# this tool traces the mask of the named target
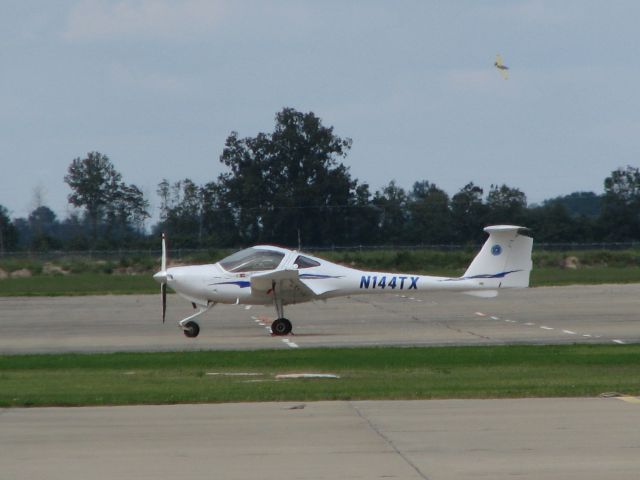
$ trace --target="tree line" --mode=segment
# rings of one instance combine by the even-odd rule
[[[46,205],[38,205],[27,218],[10,219],[7,209],[0,205],[0,250],[100,249],[156,247],[159,232],[167,232],[174,247],[228,247],[264,243],[274,243],[289,246],[323,247],[338,245],[416,245],[477,244],[484,240],[483,227],[489,224],[511,223],[529,226],[538,242],[624,242],[640,240],[640,169],[628,165],[613,171],[603,182],[603,193],[577,192],[547,200],[539,205],[528,205],[525,192],[506,185],[491,185],[487,191],[470,181],[452,196],[428,180],[417,180],[409,190],[392,181],[374,192],[368,183],[353,178],[344,162],[352,145],[351,139],[339,137],[314,114],[285,108],[276,114],[274,132],[243,138],[233,131],[227,138],[220,159],[226,170],[215,179],[200,185],[188,178],[176,181],[164,179],[157,186],[161,219],[148,230],[144,224],[150,217],[148,200],[135,184],[127,184],[106,155],[95,151],[72,160],[64,179],[70,190],[68,201],[77,210],[62,221]]]

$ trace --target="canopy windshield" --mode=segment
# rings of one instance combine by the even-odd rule
[[[257,249],[252,247],[237,252],[225,258],[219,262],[220,266],[227,271],[232,272],[248,272],[269,270],[276,269],[284,258],[284,254],[276,251]]]

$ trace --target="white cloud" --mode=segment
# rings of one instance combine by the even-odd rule
[[[223,13],[221,2],[210,0],[125,0],[117,1],[95,0],[83,0],[71,9],[63,36],[69,40],[85,40],[108,39],[116,37],[145,37],[154,39],[163,38],[186,38],[207,32],[217,24]]]

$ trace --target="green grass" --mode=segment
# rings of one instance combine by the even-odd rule
[[[640,283],[640,267],[633,266],[625,267],[601,266],[595,266],[591,267],[586,267],[575,270],[558,268],[559,267],[542,267],[533,269],[531,275],[530,286],[552,286],[580,284],[604,284],[611,283],[615,284],[626,283]]]
[[[514,346],[480,347],[313,349],[277,351],[240,351],[226,352],[77,354],[0,356],[0,407],[149,404],[386,399],[562,397],[592,396],[611,391],[640,395],[640,345],[574,345],[570,346]],[[275,380],[275,373],[319,372],[339,374],[341,379]],[[254,377],[232,376],[209,376],[208,372],[250,372],[262,374]]]
[[[151,275],[112,275],[96,273],[81,273],[66,275],[46,276],[42,275],[25,278],[20,278],[0,280],[0,296],[62,296],[104,294],[134,294],[155,293],[159,292],[159,286],[153,279]]]

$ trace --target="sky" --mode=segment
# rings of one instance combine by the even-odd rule
[[[226,137],[235,130],[242,138],[273,130],[275,113],[286,107],[314,113],[339,136],[354,140],[345,162],[353,177],[377,190],[392,180],[409,190],[415,181],[428,180],[453,195],[471,180],[488,191],[491,184],[504,184],[524,190],[530,204],[576,191],[603,192],[603,179],[619,166],[640,166],[640,62],[638,58],[640,1],[525,1],[331,0],[324,1],[106,0],[3,0],[0,4],[0,202],[14,218],[27,216],[39,203],[51,207],[62,219],[73,211],[66,200],[70,191],[63,178],[72,160],[94,150],[108,155],[125,182],[138,184],[149,200],[154,219],[158,212],[157,184],[164,178],[172,182],[189,177],[199,185],[213,180],[226,169],[219,161]],[[498,52],[511,70],[507,81],[493,65]]]

